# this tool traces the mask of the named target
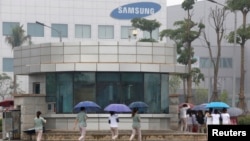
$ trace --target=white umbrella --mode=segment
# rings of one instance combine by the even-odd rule
[[[243,114],[243,110],[239,108],[235,107],[231,107],[227,109],[228,114],[229,112],[230,117],[236,117],[242,114]]]

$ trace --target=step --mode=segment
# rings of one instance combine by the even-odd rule
[[[142,130],[142,140],[145,141],[196,141],[206,141],[207,139],[206,134],[202,133],[193,133],[185,132],[185,133],[177,131],[155,130]],[[47,130],[43,135],[43,140],[41,141],[77,141],[80,136],[80,135],[79,131],[57,130]],[[86,131],[86,136],[85,141],[111,141],[111,134],[109,130],[103,130],[101,131]],[[118,140],[117,138],[116,141],[128,141],[129,138],[131,134],[131,130],[123,130],[119,132]],[[30,140],[30,138],[35,141],[35,135],[33,134],[30,136],[26,134],[25,135],[23,140]]]

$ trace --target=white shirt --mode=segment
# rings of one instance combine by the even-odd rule
[[[212,123],[212,117],[210,116],[206,116],[206,125],[211,125]]]
[[[191,107],[188,106],[186,107],[184,107],[180,108],[180,118],[186,118],[187,116],[187,110]]]
[[[118,127],[118,122],[117,121],[118,115],[114,114],[113,115],[109,117],[110,125],[110,127]]]
[[[215,125],[219,125],[220,123],[219,119],[220,115],[221,114],[211,114],[212,118],[212,124]]]
[[[222,124],[230,124],[230,115],[227,113],[221,113],[222,120]]]

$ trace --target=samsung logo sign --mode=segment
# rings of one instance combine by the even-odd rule
[[[133,3],[121,6],[115,9],[111,12],[111,17],[115,18],[116,19],[127,19],[140,18],[152,15],[159,11],[161,8],[161,6],[159,4],[151,2],[140,2],[136,3]]]

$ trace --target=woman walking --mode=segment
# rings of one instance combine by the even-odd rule
[[[119,119],[117,114],[114,113],[116,112],[110,111],[110,116],[108,121],[110,125],[111,134],[112,138],[112,140],[115,140],[118,136],[118,125]]]
[[[74,131],[75,129],[77,124],[78,124],[79,130],[81,134],[81,135],[78,140],[80,141],[84,141],[86,132],[87,122],[86,124],[87,116],[87,115],[85,111],[85,107],[81,107],[80,111],[81,110],[77,115],[75,122]]]
[[[36,134],[37,134],[36,141],[41,141],[43,132],[43,124],[46,123],[46,120],[42,117],[39,115],[43,114],[39,111],[37,111],[36,116],[34,119],[34,126]]]
[[[221,115],[222,121],[222,125],[227,125],[231,124],[230,117],[229,113],[228,113],[226,108],[223,108],[222,111]]]
[[[138,136],[138,141],[141,141],[141,131],[140,127],[141,129],[141,126],[140,121],[141,123],[140,115],[138,113],[138,108],[134,108],[132,112],[133,123],[132,124],[132,133],[129,140],[132,141],[134,139],[136,132]]]

